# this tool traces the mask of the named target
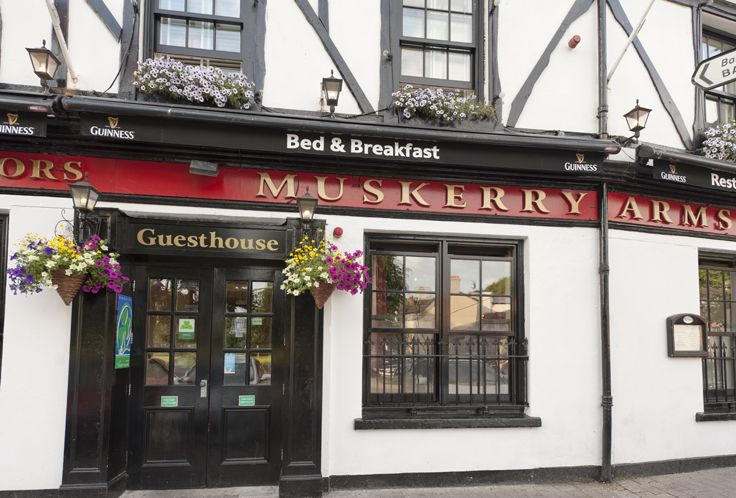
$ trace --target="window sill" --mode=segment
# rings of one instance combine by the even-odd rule
[[[736,420],[736,412],[700,412],[696,414],[696,422],[722,421]]]
[[[397,429],[435,429],[458,428],[503,428],[526,427],[542,427],[541,418],[524,416],[522,417],[497,417],[475,418],[370,418],[354,419],[354,430]]]

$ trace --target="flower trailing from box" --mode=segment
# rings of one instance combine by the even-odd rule
[[[436,120],[442,125],[448,125],[462,122],[466,120],[471,121],[488,121],[495,118],[495,110],[493,106],[480,102],[473,98],[467,98],[457,91],[438,88],[415,88],[411,85],[405,85],[399,91],[392,93],[392,102],[391,107],[397,111],[402,118],[409,119],[416,117],[432,120]]]
[[[367,267],[363,265],[361,261],[362,251],[348,252],[341,252],[336,245],[323,240],[318,242],[306,236],[300,242],[298,246],[285,261],[287,265],[284,271],[285,280],[281,287],[288,295],[297,296],[307,291],[326,286],[333,286],[337,289],[354,295],[364,291],[371,280]]]
[[[71,237],[57,236],[51,239],[33,234],[28,234],[17,243],[17,248],[10,258],[12,266],[8,271],[10,289],[15,294],[35,294],[46,288],[53,288],[59,290],[60,282],[65,277],[78,279],[78,285],[71,297],[77,292],[80,285],[84,292],[96,294],[103,290],[119,293],[125,283],[130,281],[121,271],[117,253],[110,252],[106,242],[96,235],[80,246],[76,244]]]
[[[736,162],[736,122],[730,122],[708,128],[703,132],[704,138],[702,151],[706,158],[727,161]]]
[[[204,104],[237,109],[249,109],[255,102],[255,85],[241,72],[225,72],[221,69],[213,66],[193,66],[168,58],[150,58],[138,64],[138,70],[134,72],[133,81],[135,87],[143,94],[157,96],[172,102],[186,102],[196,104]]]

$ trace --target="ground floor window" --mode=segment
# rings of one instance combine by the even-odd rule
[[[448,237],[406,236],[391,236],[375,234],[367,237],[367,257],[373,276],[371,292],[366,294],[364,362],[364,399],[365,415],[451,414],[486,415],[496,413],[521,414],[525,405],[526,350],[521,321],[521,279],[520,241],[471,240]]]
[[[736,412],[736,357],[734,353],[736,346],[736,327],[733,322],[736,311],[736,290],[733,285],[736,281],[736,259],[714,258],[701,261],[699,270],[700,288],[700,302],[701,314],[707,325],[707,357],[703,359],[704,408],[706,412]]]

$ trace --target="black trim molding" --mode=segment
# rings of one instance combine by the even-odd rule
[[[725,412],[721,413],[717,412],[697,412],[695,418],[697,422],[724,421],[736,420],[736,412]]]
[[[354,419],[354,430],[395,429],[440,429],[463,428],[501,428],[524,427],[541,427],[542,423],[541,418],[525,416],[523,417],[489,418],[432,418],[416,419],[412,418],[366,419]]]

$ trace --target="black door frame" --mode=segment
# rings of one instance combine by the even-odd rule
[[[61,490],[79,494],[120,493],[127,487],[130,376],[128,370],[113,370],[115,322],[115,300],[112,294],[95,296],[78,296],[73,304],[64,467]],[[315,306],[311,297],[307,295],[286,299],[284,328],[286,337],[285,353],[287,357],[282,415],[282,441],[283,453],[279,489],[281,496],[321,495],[323,487],[321,468],[322,389],[322,363],[323,315]],[[150,214],[130,215],[116,209],[104,209],[96,213],[103,218],[101,233],[122,256],[123,269],[129,273],[136,258],[124,248],[124,239],[133,222],[140,221],[173,225],[188,225],[194,217]],[[295,247],[303,234],[299,219],[234,219],[197,216],[196,221],[218,227],[264,229],[284,232],[286,254]],[[314,222],[316,227],[324,227],[324,220]],[[93,385],[95,393],[91,398],[88,391]],[[260,259],[252,258],[257,265]]]

